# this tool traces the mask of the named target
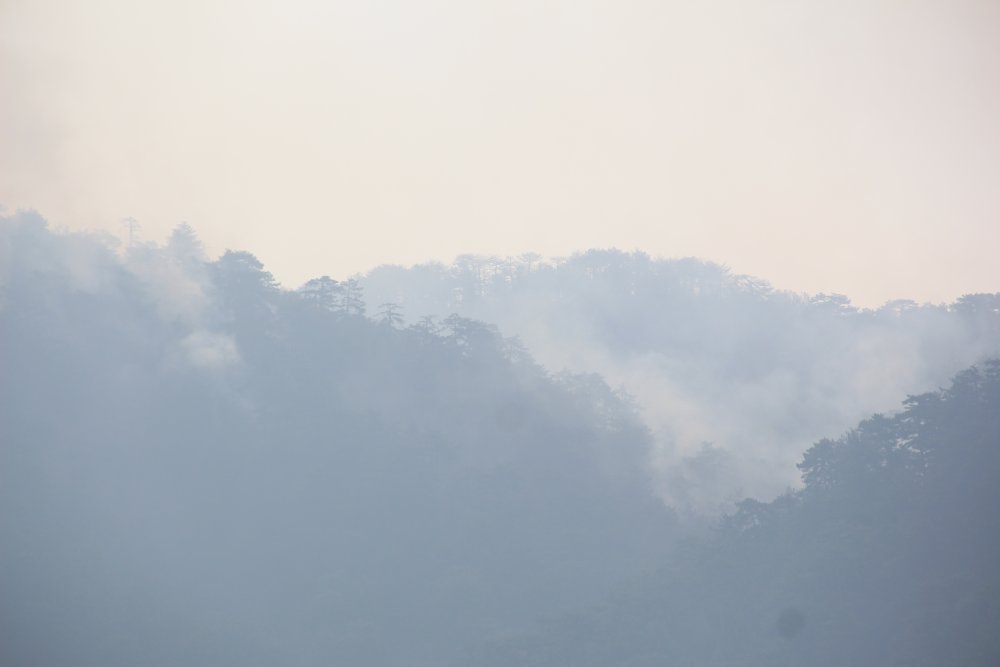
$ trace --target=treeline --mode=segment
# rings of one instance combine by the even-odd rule
[[[744,495],[768,500],[799,484],[795,463],[808,444],[828,434],[842,432],[872,412],[892,410],[905,396],[938,388],[960,369],[1000,353],[1000,294],[967,295],[950,304],[921,304],[899,299],[876,309],[856,308],[844,295],[808,295],[779,290],[760,279],[735,273],[722,266],[694,259],[657,259],[640,252],[591,251],[547,263],[535,255],[517,259],[464,256],[451,265],[385,266],[371,271],[359,281],[373,303],[395,302],[412,322],[424,315],[459,315],[496,324],[507,335],[518,335],[546,368],[598,373],[636,398],[642,417],[653,432],[662,495],[673,505],[711,514],[730,509]]]
[[[1000,345],[996,297],[976,295],[943,307],[898,305],[873,312],[854,309],[842,299],[816,299],[781,293],[703,262],[650,260],[639,254],[600,253],[488,275],[500,287],[459,294],[458,313],[421,306],[410,294],[455,295],[451,269],[428,267],[398,272],[391,295],[371,276],[341,282],[325,276],[285,290],[252,254],[234,250],[210,260],[190,227],[180,226],[164,244],[117,249],[99,236],[53,233],[36,214],[20,214],[0,221],[0,664],[49,666],[302,665],[402,666],[877,665],[994,665],[1000,655],[998,476],[1000,464],[1000,364],[989,360],[958,374],[948,390],[914,393],[900,413],[870,417],[838,440],[802,439],[872,402],[868,415],[908,384],[925,382]],[[593,373],[552,372],[535,360],[533,342],[622,375],[640,404]],[[664,497],[682,509],[731,507],[721,521],[681,520]],[[800,475],[803,484],[785,493],[735,495],[744,487],[774,488]],[[789,458],[795,476],[763,470]],[[731,435],[702,446],[699,436]],[[500,327],[475,318],[493,312]]]

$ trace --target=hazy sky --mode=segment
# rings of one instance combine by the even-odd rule
[[[448,259],[461,252],[565,254],[590,247],[640,248],[654,255],[706,257],[795,290],[844,292],[865,306],[899,296],[940,302],[970,291],[1000,291],[1000,3],[995,0],[709,0],[704,2],[464,0],[274,1],[0,0],[0,201],[9,209],[35,207],[56,226],[122,231],[121,218],[138,217],[145,239],[160,240],[182,219],[196,226],[213,253],[232,246],[252,250],[289,286],[324,272],[339,277],[382,263]]]

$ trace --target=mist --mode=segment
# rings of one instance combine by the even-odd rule
[[[524,349],[486,324],[454,316],[432,331],[365,316],[360,298],[343,309],[330,292],[282,290],[252,254],[235,250],[208,261],[190,227],[180,226],[165,245],[122,248],[101,236],[52,233],[37,214],[20,214],[1,222],[0,391],[0,547],[4,555],[0,576],[0,661],[7,665],[74,665],[440,664],[481,639],[529,629],[536,619],[594,603],[617,583],[651,566],[676,536],[674,514],[653,495],[646,460],[650,437],[630,405],[595,375],[550,375]]]
[[[878,309],[856,309],[845,296],[790,293],[708,261],[597,249],[559,260],[462,256],[452,265],[384,266],[340,281],[325,274],[290,288],[246,249],[210,256],[191,225],[178,225],[163,243],[123,242],[107,234],[54,231],[38,213],[20,212],[0,220],[0,659],[3,665],[163,665],[551,666],[678,665],[996,664],[1000,543],[996,529],[1000,383],[1000,294],[972,294],[942,306],[895,300]]]
[[[551,369],[599,373],[611,385],[631,395],[655,441],[650,463],[666,503],[698,513],[719,513],[748,496],[767,501],[800,484],[796,463],[813,441],[845,431],[867,415],[894,409],[906,396],[941,388],[957,371],[1000,352],[1000,298],[993,294],[966,295],[952,304],[919,304],[902,296],[875,309],[855,307],[846,295],[797,293],[775,289],[765,279],[741,274],[725,266],[693,258],[663,259],[636,252],[593,250],[550,261],[531,253],[516,258],[464,255],[449,265],[383,266],[366,273],[361,281],[373,302],[395,302],[410,320],[453,313],[498,324],[505,335],[517,335],[543,365]]]
[[[0,0],[0,667],[998,667],[1000,659],[1000,84],[1000,3],[995,0],[715,0],[698,4],[673,0],[376,0]]]

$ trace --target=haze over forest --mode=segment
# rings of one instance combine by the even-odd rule
[[[1000,1],[990,0],[105,0],[0,0],[0,667],[998,667],[1000,659]]]
[[[449,265],[384,266],[349,277],[335,267],[301,285],[281,286],[251,251],[238,249],[210,258],[192,227],[180,224],[164,243],[123,244],[103,234],[53,231],[37,213],[21,212],[0,219],[0,665],[302,665],[403,666],[878,665],[995,665],[1000,658],[1000,490],[1000,293],[968,294],[947,305],[896,300],[874,309],[856,308],[845,295],[791,293],[706,260],[654,258],[639,252],[591,250],[560,260],[463,255]]]

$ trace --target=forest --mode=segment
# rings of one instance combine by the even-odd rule
[[[393,302],[410,318],[459,315],[496,324],[508,335],[517,335],[546,368],[598,373],[610,384],[634,397],[654,440],[654,462],[664,483],[657,492],[671,505],[687,513],[718,515],[746,496],[772,499],[800,482],[796,465],[806,444],[846,430],[874,412],[895,410],[903,397],[942,387],[956,371],[1000,353],[1000,298],[995,294],[968,294],[949,304],[921,304],[900,298],[873,309],[858,308],[841,294],[802,294],[774,288],[767,281],[695,258],[661,259],[638,252],[595,250],[549,261],[531,254],[516,258],[463,255],[450,265],[381,266],[356,279],[373,303]]]
[[[565,667],[852,665],[994,666],[1000,654],[1000,294],[969,294],[948,305],[895,301],[877,309],[855,308],[845,296],[794,294],[712,263],[602,249],[559,260],[460,257],[455,264],[376,268],[363,276],[317,277],[298,287],[282,287],[253,253],[231,250],[211,259],[190,226],[179,225],[165,242],[124,246],[99,235],[54,231],[34,212],[0,218],[0,665],[148,666]]]

